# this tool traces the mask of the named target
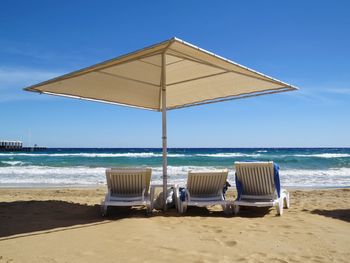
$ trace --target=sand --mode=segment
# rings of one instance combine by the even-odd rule
[[[0,189],[0,262],[165,262],[338,262],[350,262],[350,189],[306,190],[291,190],[291,208],[278,218],[274,209],[244,209],[239,216],[225,216],[220,207],[202,208],[190,208],[185,216],[179,216],[173,209],[166,213],[156,212],[150,216],[146,215],[145,210],[138,208],[117,208],[112,210],[110,216],[106,218],[100,216],[99,203],[104,194],[105,188],[96,188],[92,189]]]

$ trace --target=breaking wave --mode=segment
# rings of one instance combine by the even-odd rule
[[[212,154],[195,154],[195,156],[206,157],[223,158],[241,157],[253,157],[255,158],[261,156],[260,154],[252,154],[234,153],[216,153]]]
[[[322,158],[346,158],[350,157],[350,154],[340,153],[323,153],[319,154],[296,154],[293,156],[300,157],[306,157],[313,158],[311,157]]]
[[[25,186],[29,187],[37,185],[40,186],[92,186],[105,184],[105,167],[87,167],[83,166],[69,167],[58,167],[29,165],[31,166],[14,166],[0,167],[0,184],[4,186]],[[301,169],[281,169],[280,174],[281,178],[281,182],[284,187],[314,187],[318,188],[327,187],[350,187],[350,168],[342,168],[332,168],[323,170]],[[187,181],[187,174],[189,170],[206,170],[221,169],[224,167],[202,166],[169,166],[168,169],[169,182],[183,184]],[[152,183],[162,183],[162,166],[152,167]],[[228,180],[234,186],[234,170],[230,168]]]
[[[162,153],[142,152],[140,153],[55,153],[51,154],[45,153],[0,153],[0,156],[13,157],[19,156],[38,157],[81,157],[94,158],[99,157],[103,158],[114,157],[143,158],[162,157]],[[182,157],[187,156],[184,154],[168,154],[168,157]]]

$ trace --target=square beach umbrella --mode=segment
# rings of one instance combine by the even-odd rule
[[[25,88],[24,90],[28,91],[121,105],[162,112],[163,179],[163,192],[166,193],[167,183],[167,143],[166,112],[169,110],[198,105],[289,91],[298,89],[296,87],[248,68],[176,38],[171,39],[113,59]],[[164,193],[164,210],[166,207],[166,197]]]

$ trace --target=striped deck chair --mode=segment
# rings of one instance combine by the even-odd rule
[[[101,203],[101,209],[102,215],[106,215],[107,213],[108,206],[126,206],[145,205],[149,213],[151,209],[151,204],[149,190],[150,183],[152,170],[149,168],[112,168],[106,170],[106,176],[108,191],[104,199]]]
[[[235,162],[236,174],[235,179],[238,196],[234,203],[234,213],[237,214],[240,206],[270,207],[276,207],[278,216],[283,214],[283,207],[289,208],[290,203],[289,200],[289,195],[288,191],[280,188],[279,167],[271,161],[269,162]]]
[[[196,206],[203,207],[213,205],[221,205],[226,214],[229,208],[229,205],[224,196],[223,189],[226,183],[227,178],[228,174],[228,169],[223,170],[207,171],[189,171],[188,175],[187,184],[186,188],[180,189],[178,186],[176,189],[176,197],[178,212],[181,213],[185,213],[188,206]]]

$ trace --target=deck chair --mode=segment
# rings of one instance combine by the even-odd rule
[[[283,214],[283,207],[289,208],[290,204],[288,191],[280,188],[279,167],[271,161],[269,162],[235,162],[236,174],[235,179],[238,196],[233,205],[235,215],[239,212],[240,205],[241,206],[270,207],[276,207],[278,216]]]
[[[149,168],[112,168],[106,170],[106,176],[108,191],[104,199],[101,203],[101,211],[102,215],[106,215],[109,206],[126,206],[145,205],[149,213],[151,209],[151,203],[149,191],[152,170]]]
[[[229,204],[225,199],[223,189],[226,184],[228,173],[228,169],[223,170],[209,171],[189,171],[188,176],[186,188],[176,187],[176,196],[177,208],[179,213],[185,213],[188,206],[196,206],[203,207],[213,205],[221,205],[226,214],[229,208]]]

